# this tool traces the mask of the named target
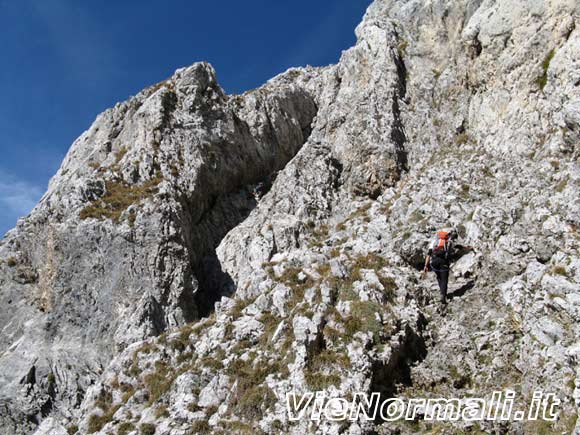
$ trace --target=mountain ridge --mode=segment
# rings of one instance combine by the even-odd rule
[[[344,52],[338,64],[322,68],[293,68],[242,96],[227,96],[219,86],[209,63],[197,63],[105,112],[76,140],[40,203],[0,244],[1,347],[0,364],[0,425],[12,433],[31,433],[42,422],[36,434],[89,433],[207,433],[426,433],[430,431],[502,433],[573,433],[578,410],[578,285],[580,270],[577,229],[580,213],[577,197],[579,120],[577,3],[572,2],[404,1],[375,0],[356,30],[358,44]],[[287,421],[284,393],[323,390],[342,397],[358,392],[380,391],[382,398],[481,395],[510,387],[525,397],[539,387],[562,399],[562,413],[557,422],[493,422],[432,425],[420,419],[414,423]],[[431,232],[444,225],[456,227],[462,243],[473,246],[474,252],[463,252],[453,268],[450,309],[444,318],[435,311],[433,282],[417,280]],[[258,202],[251,196],[252,186],[279,170],[271,188]]]

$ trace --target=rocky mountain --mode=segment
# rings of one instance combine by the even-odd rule
[[[580,5],[575,0],[403,0],[374,0],[356,31],[357,43],[334,65],[323,68],[293,68],[244,95],[225,95],[210,64],[197,63],[99,115],[92,126],[75,141],[41,201],[0,243],[0,423],[2,433],[47,435],[82,434],[392,434],[459,433],[522,434],[580,433],[580,234],[580,153]],[[421,413],[414,421],[289,421],[285,394],[324,391],[331,397],[349,398],[359,393],[380,392],[381,399],[435,397],[457,398],[486,397],[501,390],[512,390],[525,405],[539,389],[561,400],[557,421],[426,421]],[[438,312],[435,277],[419,278],[431,234],[441,226],[454,226],[459,236],[447,312]],[[269,191],[261,198],[253,198],[252,188],[262,181]]]

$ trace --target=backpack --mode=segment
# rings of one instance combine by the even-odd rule
[[[444,257],[447,258],[450,250],[451,244],[451,232],[449,231],[441,230],[436,233],[436,237],[432,247],[434,256]]]

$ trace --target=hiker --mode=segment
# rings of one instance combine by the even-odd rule
[[[252,193],[256,202],[257,202],[270,190],[275,179],[278,171],[276,171],[265,177],[254,186]]]
[[[261,181],[255,185],[253,190],[252,193],[256,202],[257,202],[265,195],[266,191],[266,186],[265,182]]]
[[[445,308],[447,301],[447,291],[449,275],[450,261],[452,244],[451,240],[453,231],[452,229],[442,229],[436,233],[435,238],[429,249],[428,253],[426,257],[425,264],[423,271],[423,276],[430,270],[434,271],[436,275],[440,291],[440,296],[441,308]]]

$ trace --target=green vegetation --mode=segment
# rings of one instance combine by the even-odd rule
[[[175,89],[174,88],[174,84],[169,77],[168,79],[166,79],[156,83],[149,87],[148,91],[150,91],[149,95],[151,95],[158,91],[160,88],[165,87],[171,90]]]
[[[383,287],[383,292],[385,299],[389,302],[393,302],[395,297],[395,293],[397,288],[397,285],[393,277],[384,277],[379,274],[379,281]]]
[[[106,191],[105,195],[80,211],[80,218],[84,220],[89,218],[102,219],[110,219],[118,223],[122,214],[127,208],[144,200],[154,195],[158,192],[158,185],[162,181],[162,177],[159,172],[155,177],[147,181],[140,185],[128,185],[122,181],[112,180],[105,181]]]
[[[133,423],[129,422],[122,422],[118,427],[117,431],[117,435],[126,435],[136,429]]]
[[[119,388],[123,393],[122,400],[123,403],[125,403],[134,395],[135,391],[133,385],[129,384],[121,384]]]
[[[351,337],[359,331],[372,333],[374,342],[378,343],[380,338],[380,334],[383,330],[382,322],[377,318],[376,314],[383,312],[383,307],[375,302],[369,301],[353,301],[351,308],[351,314],[345,321],[346,336]]]
[[[301,76],[302,74],[300,70],[298,69],[290,69],[292,70],[288,71],[287,76],[291,78],[297,78]]]
[[[368,211],[372,206],[372,202],[367,202],[360,207],[358,208],[350,214],[346,220],[347,221],[362,217],[367,216]]]
[[[565,267],[560,265],[556,265],[551,269],[551,273],[553,274],[562,276],[567,277],[568,275]]]
[[[88,167],[93,169],[96,170],[100,169],[101,167],[100,163],[95,161],[92,161],[87,164]]]
[[[114,153],[115,159],[115,165],[117,165],[123,158],[126,154],[127,152],[127,148],[124,146],[123,146],[119,148],[119,150]]]
[[[144,383],[149,393],[149,406],[169,390],[176,376],[173,370],[164,362],[158,361],[154,364],[156,369],[153,373],[147,374],[144,378]]]
[[[112,401],[112,396],[111,392],[106,390],[102,390],[99,395],[95,403],[96,407],[100,408],[101,410],[106,411],[110,408]]]
[[[154,424],[150,423],[142,423],[139,428],[141,435],[154,435],[156,431],[156,428]]]
[[[260,340],[262,345],[267,345],[270,341],[276,329],[280,323],[280,318],[272,313],[270,312],[266,312],[261,315],[259,321],[263,324],[265,328]]]
[[[311,234],[310,247],[322,247],[324,240],[328,237],[329,231],[328,225],[324,224],[321,224],[317,227],[315,227],[315,223],[312,221],[307,221],[307,227],[311,229]]]
[[[78,431],[78,426],[75,424],[73,424],[67,427],[67,432],[69,435],[73,435],[77,433]]]
[[[403,39],[401,39],[398,44],[397,46],[397,50],[400,58],[402,58],[405,56],[407,47],[408,47],[408,43],[407,40]]]
[[[127,374],[135,378],[139,377],[141,373],[141,370],[139,366],[139,353],[143,353],[147,354],[158,350],[157,346],[151,342],[147,342],[138,349],[133,353],[132,358],[132,366],[128,369]]]
[[[541,65],[542,69],[542,74],[536,79],[536,83],[542,92],[547,83],[548,77],[548,70],[551,62],[555,54],[555,49],[551,49],[545,57]]]
[[[304,370],[305,381],[312,391],[321,391],[326,389],[333,385],[335,386],[339,386],[341,379],[339,375],[335,373],[329,374],[324,374],[313,372],[309,370]]]
[[[556,192],[560,193],[564,191],[568,183],[568,181],[569,180],[566,179],[562,180],[557,184],[555,188]]]
[[[254,299],[236,299],[234,307],[232,308],[231,315],[234,319],[239,319],[242,315],[242,311],[254,301]]]
[[[575,411],[565,414],[561,411],[558,421],[554,422],[540,419],[535,421],[529,421],[525,422],[526,433],[537,435],[548,435],[565,433],[570,434],[574,433],[574,429],[577,421],[578,416]]]
[[[345,368],[349,366],[350,360],[346,354],[325,349],[319,353],[311,355],[308,360],[306,368],[304,370],[304,374],[306,382],[313,391],[318,391],[323,390],[332,385],[339,386],[341,379],[338,373],[339,368]],[[331,373],[324,373],[330,368],[332,369]]]
[[[426,216],[419,210],[421,209],[415,209],[411,214],[409,217],[409,223],[418,223],[423,221],[426,220]]]
[[[111,405],[112,397],[110,392],[102,392],[100,396],[96,402],[96,406],[102,410],[102,414],[93,414],[89,416],[88,423],[88,434],[100,431],[104,426],[112,420],[114,415],[120,407],[120,405]]]
[[[204,357],[200,360],[200,365],[215,371],[223,370],[223,361],[225,357],[225,351],[219,346],[212,355],[208,355]]]
[[[154,414],[157,419],[164,417],[168,417],[169,416],[169,412],[166,405],[162,404],[163,405],[160,405],[155,409]]]
[[[169,347],[174,350],[178,352],[184,352],[189,345],[189,339],[191,332],[191,330],[185,327],[181,329],[179,334],[177,337],[173,337],[168,343]]]
[[[262,385],[268,375],[280,372],[280,365],[277,361],[269,363],[265,362],[259,363],[249,359],[245,361],[239,358],[231,363],[227,368],[226,372],[237,380],[237,390],[233,402],[234,411],[235,415],[240,415],[251,420],[257,419],[261,417],[265,408],[266,408],[276,400],[273,392],[267,387]]]
[[[378,272],[381,269],[386,265],[385,259],[378,254],[371,252],[364,255],[359,255],[354,258],[351,258],[351,264],[349,276],[350,283],[362,279],[361,272],[362,269],[369,269],[374,270]]]
[[[465,133],[461,133],[456,136],[455,141],[457,145],[462,145],[468,142],[469,140],[469,136],[468,134],[464,132]]]
[[[301,280],[299,277],[300,272],[302,272],[302,267],[290,266],[283,271],[280,277],[276,277],[272,271],[270,271],[273,279],[284,284],[292,290],[292,294],[288,302],[288,307],[294,307],[300,303],[304,298],[305,290],[310,287],[314,286],[316,284],[312,278],[307,273],[305,278]]]
[[[211,429],[209,424],[207,420],[197,420],[192,423],[191,430],[192,435],[194,434],[201,435],[205,435],[210,433]]]
[[[10,267],[13,267],[17,265],[18,263],[17,259],[14,257],[10,257],[6,260],[6,264]]]
[[[260,385],[262,386],[255,386],[245,390],[236,399],[236,413],[244,416],[251,420],[258,419],[263,415],[263,411],[269,407],[272,404],[276,402],[276,397],[269,387]]]
[[[239,435],[266,435],[263,431],[258,428],[244,422],[236,420],[229,420],[225,421],[221,421],[224,427],[225,433],[221,432],[217,432],[216,435],[234,434]]]

